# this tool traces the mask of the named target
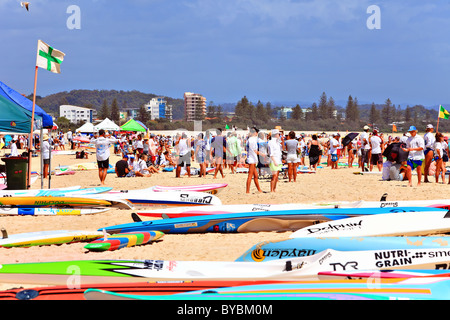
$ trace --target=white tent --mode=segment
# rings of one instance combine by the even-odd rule
[[[92,123],[88,122],[87,122],[84,124],[79,128],[75,130],[76,132],[87,133],[93,133],[94,131],[94,125]]]
[[[120,131],[120,127],[114,123],[114,122],[107,118],[100,123],[94,126],[94,130],[97,131],[98,131],[101,129],[108,131]]]

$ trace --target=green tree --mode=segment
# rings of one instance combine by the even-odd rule
[[[99,116],[101,120],[102,119],[107,119],[105,118],[109,117],[109,109],[106,98],[105,100],[104,98],[102,105]]]
[[[120,115],[118,103],[116,98],[114,98],[111,105],[111,110],[110,119],[115,122],[119,122],[120,119]]]
[[[311,116],[312,120],[318,120],[320,115],[319,114],[317,104],[314,102],[312,105],[311,110],[312,108]]]
[[[318,110],[319,118],[322,119],[327,119],[329,116],[328,108],[327,97],[325,92],[323,92],[319,100]]]
[[[411,120],[411,109],[409,105],[408,105],[405,110],[405,114],[404,118],[405,122],[410,122]]]
[[[265,108],[265,112],[268,118],[268,122],[269,121],[271,120],[273,116],[272,111],[272,107],[270,102],[267,102]]]
[[[150,116],[144,104],[141,104],[138,110],[138,114],[137,116],[139,121],[140,121],[145,124],[150,120]]]
[[[334,99],[330,96],[330,98],[328,100],[327,106],[328,118],[332,119],[336,118],[335,114],[336,108]]]
[[[268,118],[265,111],[266,111],[263,104],[259,99],[256,105],[255,116],[256,120],[267,121],[267,117]]]
[[[377,110],[374,101],[371,106],[370,113],[369,122],[373,125],[379,121],[379,119],[380,115],[378,110]]]
[[[303,113],[301,108],[299,104],[298,104],[293,108],[292,113],[292,119],[298,121],[302,119]]]

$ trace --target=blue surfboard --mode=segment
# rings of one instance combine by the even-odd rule
[[[269,231],[287,231],[297,230],[318,221],[325,221],[336,220],[356,216],[401,212],[447,211],[446,210],[437,208],[409,207],[399,207],[395,208],[335,208],[305,209],[274,211],[265,211],[210,215],[206,216],[197,216],[157,220],[143,221],[100,228],[99,230],[105,229],[109,234],[139,231],[160,231],[167,234],[174,233],[205,233],[209,232],[226,233],[254,232]],[[135,220],[138,219],[137,215],[133,215]]]

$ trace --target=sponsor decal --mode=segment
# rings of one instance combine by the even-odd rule
[[[210,204],[212,201],[212,196],[197,197],[193,197],[188,194],[181,194],[180,196],[180,200],[184,202],[188,202],[206,204]]]
[[[350,223],[342,223],[336,224],[328,223],[326,226],[322,227],[309,227],[305,229],[310,233],[308,234],[321,233],[325,233],[335,231],[345,230],[349,230],[360,229],[362,226],[362,220],[358,221],[360,222]]]
[[[174,224],[174,228],[183,228],[192,227],[196,227],[198,226],[197,222],[193,222],[189,223],[184,223],[178,224]]]
[[[388,207],[398,207],[398,202],[382,202],[380,206],[381,208]]]
[[[236,230],[237,229],[235,224],[227,222],[223,222],[225,223],[220,223],[213,226],[213,231],[216,232],[235,232]]]
[[[159,271],[163,269],[164,265],[164,261],[162,260],[145,260],[144,263],[144,269],[156,270]]]
[[[300,257],[304,257],[316,254],[318,252],[313,249],[299,249],[294,248],[290,249],[256,249],[252,251],[251,256],[252,259],[257,262],[261,262],[267,258],[283,259],[288,258]]]

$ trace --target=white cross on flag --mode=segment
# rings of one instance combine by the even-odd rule
[[[60,65],[64,58],[65,54],[62,52],[53,48],[47,44],[40,40],[38,40],[38,45],[36,62],[36,66],[42,68],[46,69],[54,73],[60,73]]]

